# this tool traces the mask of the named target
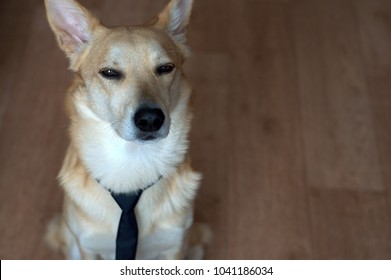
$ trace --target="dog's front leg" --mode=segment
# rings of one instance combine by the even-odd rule
[[[137,255],[137,259],[156,259],[160,260],[167,259],[183,259],[182,252],[182,247],[185,234],[185,229],[159,229],[154,233],[143,238],[139,242]]]
[[[189,209],[180,219],[176,219],[175,223],[166,224],[155,227],[153,231],[141,237],[139,241],[137,255],[137,259],[156,259],[160,260],[169,259],[184,259],[185,255],[185,250],[184,245],[188,230],[191,226],[193,221],[193,216],[192,209]]]

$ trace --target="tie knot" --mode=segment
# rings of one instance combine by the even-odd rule
[[[136,206],[138,201],[142,194],[143,190],[138,190],[138,191],[130,193],[121,193],[117,194],[115,193],[111,193],[112,196],[119,206],[124,213],[128,213],[131,211],[133,211]]]

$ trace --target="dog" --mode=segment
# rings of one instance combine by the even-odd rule
[[[193,206],[201,175],[193,170],[188,155],[188,136],[192,115],[190,103],[192,90],[182,68],[183,64],[189,53],[186,43],[186,32],[192,6],[192,0],[171,0],[158,16],[143,25],[138,26],[106,27],[79,3],[73,0],[45,0],[46,11],[49,24],[55,35],[58,44],[70,60],[70,68],[76,75],[68,90],[66,108],[70,121],[69,129],[70,141],[58,179],[64,191],[63,212],[49,223],[46,239],[50,246],[63,252],[67,259],[115,259],[117,231],[122,210],[110,194],[131,193],[144,189],[135,209],[138,228],[138,238],[136,259],[202,259],[204,247],[210,238],[210,233],[205,225],[193,224]]]

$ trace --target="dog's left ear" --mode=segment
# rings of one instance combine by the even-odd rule
[[[189,23],[193,0],[171,0],[169,3],[159,15],[156,25],[158,28],[162,28],[176,41],[180,44],[186,44],[186,31],[188,23]]]

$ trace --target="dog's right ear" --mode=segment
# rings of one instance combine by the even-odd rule
[[[189,21],[192,8],[193,0],[171,0],[161,13],[158,15],[158,19],[155,26],[164,30],[178,43],[184,45],[186,42],[186,31]]]
[[[71,68],[73,68],[77,58],[89,43],[92,38],[92,33],[95,28],[100,25],[98,20],[93,17],[86,9],[77,2],[73,0],[45,0],[45,3],[47,15],[50,26],[55,34],[58,44],[71,61]]]

